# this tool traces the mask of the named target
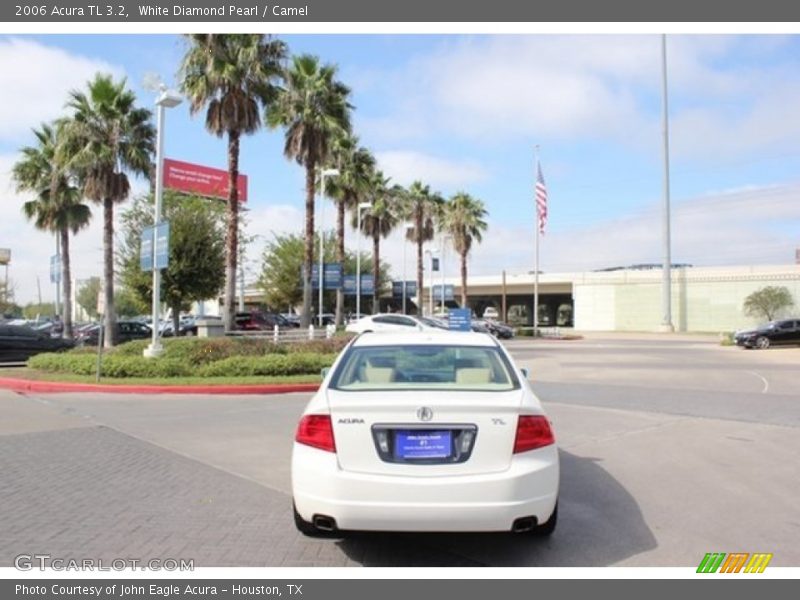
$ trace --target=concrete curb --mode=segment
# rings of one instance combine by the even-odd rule
[[[59,393],[91,392],[102,393],[137,394],[256,394],[278,394],[298,392],[314,392],[319,388],[319,384],[315,383],[283,384],[252,384],[208,385],[118,385],[47,381],[0,377],[0,388],[18,392]]]

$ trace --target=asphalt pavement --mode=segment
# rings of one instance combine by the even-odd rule
[[[553,421],[561,450],[562,476],[559,528],[548,541],[507,534],[355,534],[342,539],[309,540],[295,533],[291,519],[289,459],[295,423],[309,395],[221,396],[74,394],[21,395],[0,391],[0,523],[0,566],[10,565],[15,554],[47,551],[53,555],[194,557],[198,566],[479,566],[695,566],[706,552],[773,552],[773,566],[800,566],[800,507],[800,482],[796,459],[800,452],[800,382],[797,377],[800,348],[752,351],[720,346],[714,337],[639,335],[594,335],[578,341],[511,341],[508,346],[522,366],[530,368],[533,384]]]

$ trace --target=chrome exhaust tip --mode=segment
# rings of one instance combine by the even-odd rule
[[[331,517],[323,515],[314,515],[312,522],[315,528],[321,531],[326,532],[334,532],[337,528],[335,520]]]
[[[527,517],[522,517],[515,520],[512,526],[512,532],[517,533],[525,533],[534,530],[537,525],[537,518],[533,516],[529,516]]]

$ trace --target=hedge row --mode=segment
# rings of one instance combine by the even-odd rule
[[[188,376],[207,377],[272,376],[306,374],[318,374],[323,367],[330,366],[334,361],[336,353],[302,353],[231,357],[200,365],[193,365],[184,360],[173,357],[162,356],[157,359],[149,359],[139,355],[128,355],[120,353],[111,353],[103,357],[101,376],[111,378],[127,378],[132,377],[155,378],[184,377]],[[29,367],[49,372],[82,375],[95,375],[97,360],[95,356],[84,353],[46,353],[31,357],[27,363]]]
[[[349,337],[335,337],[331,339],[274,344],[270,338],[257,338],[222,337],[218,338],[176,338],[163,340],[164,353],[161,358],[178,360],[192,366],[200,366],[235,357],[256,357],[268,355],[283,355],[300,353],[335,354],[342,350],[349,340]],[[109,355],[141,357],[143,350],[150,344],[149,340],[138,340],[121,345],[109,351]]]

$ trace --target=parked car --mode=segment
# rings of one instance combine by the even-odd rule
[[[503,322],[491,319],[486,319],[485,323],[490,332],[493,335],[499,339],[511,339],[514,337],[515,333],[513,328]]]
[[[498,319],[499,315],[498,311],[494,306],[489,306],[484,310],[483,315],[483,319]]]
[[[737,345],[749,348],[754,348],[765,349],[774,345],[800,345],[800,320],[796,319],[786,319],[788,320],[773,321],[760,326],[754,329],[750,330],[739,331],[735,333],[734,338]]]
[[[548,535],[556,528],[559,485],[559,459],[553,431],[540,403],[508,352],[488,334],[413,330],[409,333],[359,336],[341,353],[304,411],[297,428],[292,456],[292,488],[295,526],[306,535],[353,530],[438,532],[445,531],[502,531]]]
[[[140,322],[131,320],[117,321],[116,342],[119,344],[138,339],[147,339],[151,337],[152,333],[152,329],[148,326]],[[85,345],[97,345],[99,338],[99,334],[102,324],[96,324],[79,332],[76,340]]]
[[[272,313],[257,311],[246,311],[235,313],[235,327],[237,330],[250,331],[272,331],[276,325],[281,329],[291,328],[295,326],[279,313]]]
[[[298,327],[299,329],[300,323],[300,315],[293,313],[280,313],[280,316],[284,318],[287,322],[290,327]]]
[[[352,333],[378,332],[391,331],[407,331],[415,329],[419,330],[432,329],[438,329],[439,327],[433,323],[432,319],[392,313],[381,313],[373,315],[367,316],[354,322],[349,323],[346,327],[346,331]]]
[[[75,344],[70,340],[53,337],[47,332],[39,332],[27,326],[19,326],[4,324],[0,324],[0,362],[23,362],[33,355],[44,352],[54,352],[72,348]]]

